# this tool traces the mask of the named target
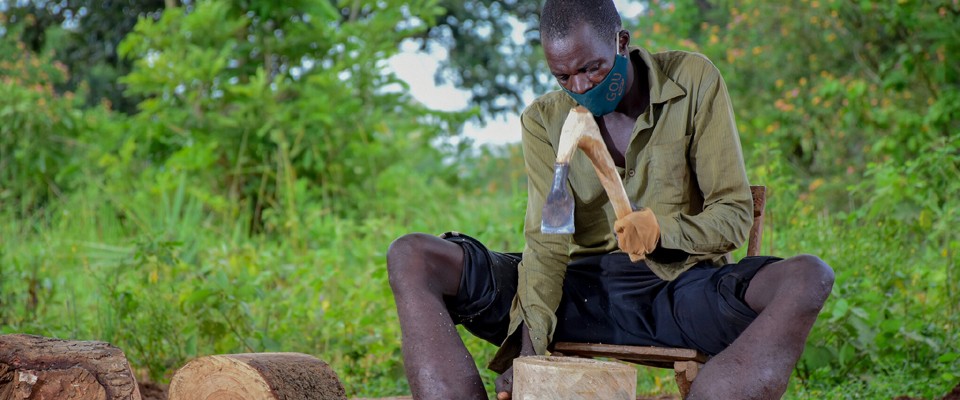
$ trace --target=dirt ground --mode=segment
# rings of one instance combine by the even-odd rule
[[[167,400],[167,393],[168,385],[163,385],[151,382],[137,382],[141,393],[142,400]]]
[[[143,400],[166,400],[168,386],[149,382],[141,382],[139,385]],[[640,396],[636,400],[680,400],[680,396],[668,395],[663,395],[659,396]],[[942,400],[960,400],[960,383],[952,391],[942,398]],[[352,400],[411,400],[412,398],[408,396],[401,396],[397,397],[393,397],[373,399],[355,398]],[[922,400],[906,396],[899,396],[892,400]]]

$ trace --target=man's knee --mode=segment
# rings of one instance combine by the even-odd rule
[[[460,272],[461,268],[455,263],[463,258],[458,245],[448,242],[433,235],[421,233],[410,233],[395,239],[391,244],[387,252],[387,265],[389,282],[395,291],[412,285],[441,290],[445,294],[451,290],[451,284],[454,295],[459,284]]]
[[[747,290],[746,301],[755,311],[760,312],[772,303],[782,300],[794,305],[795,309],[806,312],[818,313],[832,290],[834,279],[834,274],[832,269],[818,257],[810,255],[800,255],[767,266],[760,270],[752,280]]]
[[[799,303],[812,311],[819,312],[832,290],[835,278],[833,269],[818,257],[811,255],[801,255],[788,259],[790,271],[788,281],[784,283],[799,290]]]
[[[393,268],[398,265],[403,264],[405,261],[422,253],[426,242],[437,237],[422,233],[410,233],[399,237],[392,242],[389,247],[387,253],[387,260],[388,268]]]
[[[426,243],[430,235],[419,233],[410,233],[402,236],[396,239],[391,243],[387,252],[387,266],[389,279],[392,285],[396,284],[398,280],[407,278],[411,275],[417,275],[423,272],[422,257]]]

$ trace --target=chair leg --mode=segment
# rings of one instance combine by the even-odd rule
[[[691,386],[699,371],[702,366],[702,364],[695,361],[676,361],[674,364],[676,382],[682,398],[687,398],[689,394]]]

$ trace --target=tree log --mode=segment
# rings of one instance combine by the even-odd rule
[[[193,360],[180,369],[171,380],[168,400],[218,400],[222,399],[293,400],[346,399],[345,391],[337,376],[328,364],[312,356],[296,353],[254,353],[250,354],[217,355],[204,357]]]
[[[63,399],[86,400],[140,400],[141,396],[134,376],[122,351],[108,343],[88,341],[68,341],[31,335],[0,335],[0,399],[33,400]]]
[[[637,372],[635,367],[619,363],[569,357],[536,356],[517,358],[514,362],[514,371],[513,398],[520,400],[561,399],[618,399],[631,400],[636,398],[636,386]]]

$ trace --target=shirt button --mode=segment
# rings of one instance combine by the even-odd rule
[[[635,176],[636,173],[634,169],[630,169],[628,172],[628,176],[631,177]]]

